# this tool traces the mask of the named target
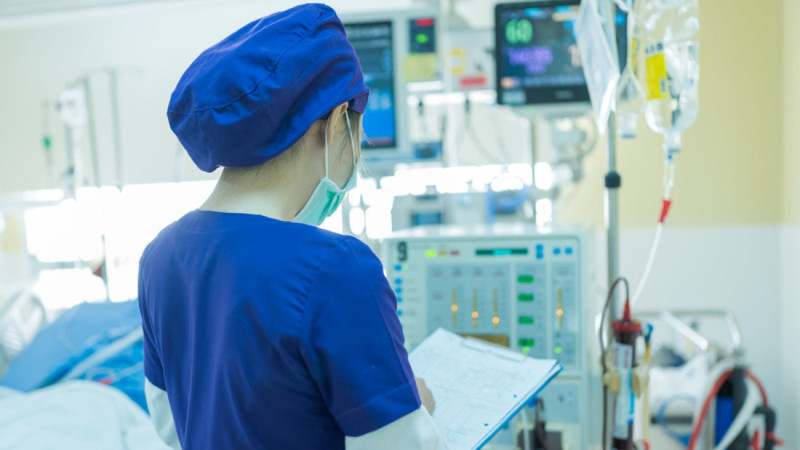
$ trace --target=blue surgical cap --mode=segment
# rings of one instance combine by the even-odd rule
[[[305,4],[252,22],[205,51],[189,66],[172,94],[167,115],[172,129],[198,168],[209,173],[220,167],[246,167],[259,165],[282,153],[300,139],[315,121],[326,117],[339,104],[349,101],[349,109],[364,114],[369,90],[364,81],[361,66],[352,46],[347,39],[343,25],[332,8],[319,4]]]

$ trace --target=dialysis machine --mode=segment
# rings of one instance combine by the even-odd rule
[[[589,340],[594,334],[587,299],[587,232],[577,229],[545,230],[521,224],[509,225],[502,224],[489,227],[421,227],[394,234],[384,242],[387,277],[397,296],[397,310],[408,348],[413,348],[439,327],[464,335],[475,337],[514,349],[536,358],[557,359],[565,369],[538,397],[543,400],[548,432],[561,433],[563,448],[586,449],[589,444],[589,432],[596,427],[590,416]]]

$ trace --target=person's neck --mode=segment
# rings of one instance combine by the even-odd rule
[[[314,189],[314,185],[283,184],[279,186],[261,186],[255,187],[244,180],[232,181],[223,175],[218,182],[213,192],[199,209],[210,211],[260,215],[275,219],[289,222],[293,221],[296,215],[303,207]],[[302,177],[298,177],[294,180],[305,179]]]

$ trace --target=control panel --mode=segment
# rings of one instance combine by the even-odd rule
[[[588,444],[591,425],[589,414],[588,336],[593,335],[586,302],[587,240],[584,230],[543,230],[530,226],[498,224],[493,226],[473,227],[424,226],[396,233],[384,242],[384,261],[388,279],[397,297],[397,310],[408,348],[412,349],[438,328],[481,339],[511,348],[536,358],[557,359],[565,369],[540,395],[548,418],[548,428],[555,426],[571,439],[565,448],[584,449]]]
[[[516,349],[533,357],[558,359],[567,372],[580,372],[583,368],[583,332],[584,314],[581,295],[582,284],[583,235],[544,234],[528,228],[526,234],[512,236],[490,231],[475,234],[447,235],[457,228],[435,227],[397,234],[387,241],[387,271],[398,302],[398,311],[408,346],[412,348],[438,328],[444,328],[465,336],[471,336]]]

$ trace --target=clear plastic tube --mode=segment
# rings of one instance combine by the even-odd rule
[[[649,255],[642,278],[631,300],[631,307],[636,305],[650,276],[660,244],[664,226],[664,221],[659,221]],[[671,193],[674,186],[675,166],[675,160],[674,155],[668,154],[665,161],[663,185],[664,189],[664,201],[667,202],[671,201]]]

